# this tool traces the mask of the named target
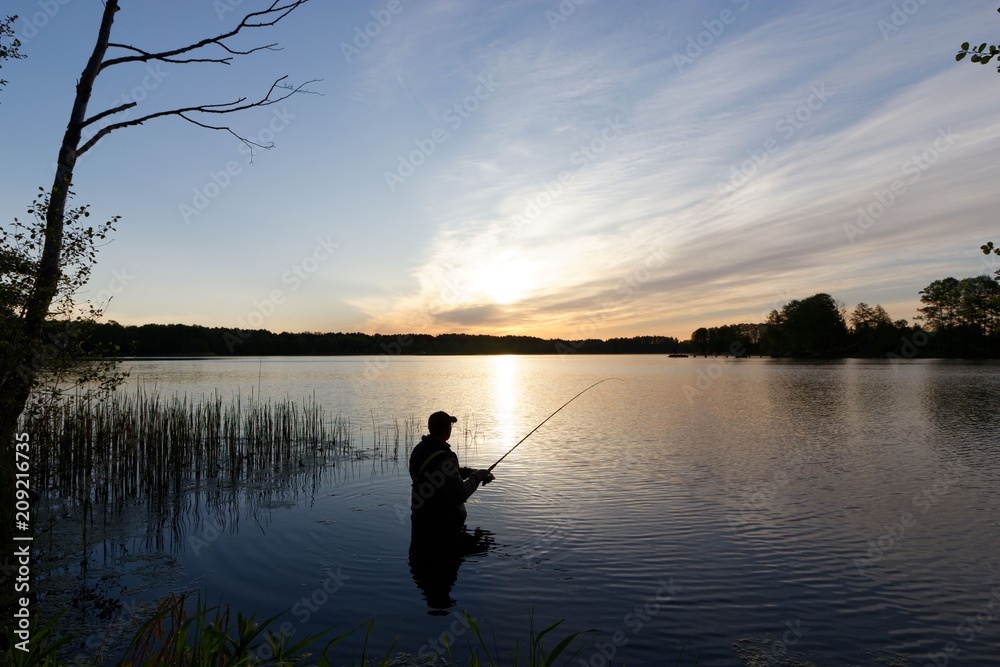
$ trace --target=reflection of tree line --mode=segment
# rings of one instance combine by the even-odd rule
[[[934,281],[921,292],[920,323],[911,325],[904,319],[893,321],[882,306],[860,303],[849,313],[828,294],[822,293],[800,300],[791,300],[779,310],[772,310],[764,323],[729,325],[698,329],[691,335],[690,352],[701,355],[747,355],[823,357],[829,358],[847,356],[894,358],[927,357],[1000,358],[1000,283],[985,275],[961,280],[950,278]]]

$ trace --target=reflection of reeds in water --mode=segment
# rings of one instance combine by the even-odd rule
[[[370,410],[371,415],[373,442],[370,453],[373,458],[387,460],[398,461],[400,454],[400,445],[404,444],[404,456],[408,454],[414,440],[418,434],[413,416],[404,419],[401,430],[399,419],[394,418],[391,424],[378,424],[374,410]],[[365,452],[364,447],[363,432],[361,436],[360,451]]]

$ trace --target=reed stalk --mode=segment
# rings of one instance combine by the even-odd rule
[[[290,400],[265,400],[236,396],[228,403],[217,393],[195,399],[187,394],[167,397],[138,388],[133,392],[115,394],[103,401],[80,395],[71,396],[42,413],[32,414],[21,427],[32,433],[36,454],[35,469],[37,488],[87,507],[92,503],[113,505],[144,497],[152,507],[162,507],[168,499],[202,485],[208,479],[230,485],[271,480],[314,463],[330,464],[355,450],[351,421],[341,417],[330,418],[313,395],[300,404]],[[376,430],[374,457],[382,455],[387,433]]]

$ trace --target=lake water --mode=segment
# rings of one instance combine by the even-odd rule
[[[459,416],[452,442],[464,465],[485,468],[575,393],[605,377],[621,378],[594,387],[553,418],[495,469],[496,481],[476,492],[468,506],[468,525],[486,531],[486,549],[462,561],[450,588],[447,571],[429,593],[418,586],[409,564],[408,480],[404,460],[374,459],[307,477],[273,495],[259,490],[255,506],[221,514],[204,493],[185,499],[189,520],[179,529],[135,530],[136,537],[91,548],[89,577],[112,561],[147,551],[161,557],[150,585],[149,559],[122,578],[117,594],[127,604],[171,590],[202,589],[210,602],[226,602],[262,617],[281,613],[293,638],[331,627],[344,631],[374,617],[373,647],[383,650],[397,636],[396,651],[432,651],[441,632],[453,634],[461,657],[472,638],[458,614],[466,610],[503,651],[526,640],[532,614],[536,629],[561,618],[566,631],[596,628],[603,632],[571,664],[590,664],[664,665],[685,650],[680,664],[720,665],[996,665],[1000,658],[1000,364],[845,360],[825,363],[764,359],[674,359],[657,356],[286,358],[130,362],[131,382],[166,393],[243,395],[316,400],[357,426],[359,438],[412,416],[419,432],[435,409]]]

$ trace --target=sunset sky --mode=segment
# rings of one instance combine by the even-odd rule
[[[123,216],[112,243],[101,249],[88,297],[110,301],[106,317],[129,325],[153,322],[308,331],[515,333],[570,338],[664,334],[686,339],[696,327],[759,321],[788,300],[826,291],[847,306],[881,303],[895,319],[914,317],[922,288],[935,279],[992,273],[996,267],[977,248],[989,239],[1000,241],[997,157],[1000,153],[1000,73],[953,58],[961,41],[994,41],[1000,28],[997,0],[816,3],[719,0],[709,2],[435,1],[332,2],[312,0],[274,29],[250,33],[236,43],[240,48],[277,41],[284,50],[252,54],[232,64],[140,65],[111,68],[94,91],[91,114],[132,99],[140,103],[131,117],[161,109],[259,96],[281,75],[319,92],[225,120],[236,132],[275,146],[250,158],[237,139],[171,118],[112,133],[78,162],[75,201],[90,204],[96,217]],[[24,214],[39,186],[48,187],[76,83],[95,40],[100,2],[6,2],[4,13],[16,13],[26,60],[4,63],[0,101],[0,201],[3,224]],[[269,5],[257,0],[123,0],[111,40],[158,51],[229,30],[244,12]]]

